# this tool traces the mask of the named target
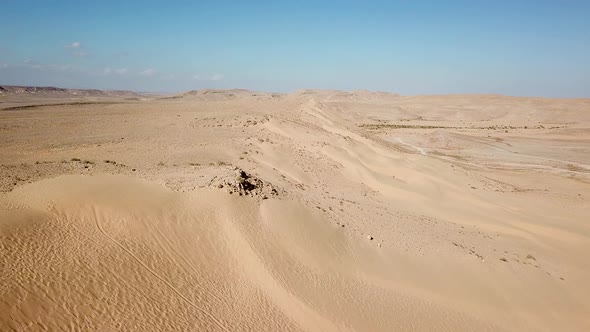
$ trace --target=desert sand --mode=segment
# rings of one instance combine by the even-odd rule
[[[261,93],[244,90],[203,90],[162,97],[102,91],[21,89],[7,87],[0,90],[0,331],[529,331],[590,331],[590,99],[550,99],[482,95],[406,96],[384,93],[303,90],[288,94]]]

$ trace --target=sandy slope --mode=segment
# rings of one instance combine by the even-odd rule
[[[586,256],[590,251],[590,158],[590,101],[513,98],[498,96],[431,96],[409,97],[367,92],[302,91],[289,95],[264,94],[235,90],[188,93],[170,98],[126,103],[46,106],[0,112],[0,248],[0,330],[241,330],[380,331],[403,330],[446,330],[583,331],[590,328],[590,267]],[[235,168],[243,169],[258,188],[238,193],[235,185],[246,181]]]

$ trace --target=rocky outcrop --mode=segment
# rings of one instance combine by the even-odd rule
[[[234,169],[235,175],[233,178],[229,177],[223,178],[211,184],[214,187],[226,190],[231,194],[236,194],[242,196],[248,196],[261,199],[267,199],[271,197],[279,196],[279,191],[271,183],[266,182],[243,170],[237,167]]]

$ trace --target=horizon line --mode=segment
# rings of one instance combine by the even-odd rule
[[[379,90],[361,89],[346,90],[338,89],[308,88],[302,88],[293,90],[286,92],[259,90],[253,90],[245,88],[240,88],[236,87],[230,88],[205,88],[186,90],[180,90],[168,92],[162,91],[145,91],[129,89],[108,89],[81,87],[70,87],[50,85],[24,85],[0,84],[0,87],[29,88],[50,88],[68,90],[92,91],[93,90],[107,92],[131,92],[139,94],[151,94],[174,95],[196,91],[234,91],[239,90],[243,91],[265,93],[286,95],[295,94],[302,91],[327,92],[345,92],[349,93],[354,92],[385,93],[384,94],[396,95],[400,97],[440,96],[492,96],[516,98],[531,98],[554,99],[590,99],[590,96],[576,97],[552,97],[536,95],[513,95],[489,92],[467,93],[458,93],[406,94],[395,92]]]

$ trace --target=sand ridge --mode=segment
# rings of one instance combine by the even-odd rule
[[[39,182],[19,188],[14,194],[20,201],[24,197],[42,199],[25,202],[29,209],[45,209],[44,216],[33,221],[3,226],[4,271],[18,271],[18,275],[3,275],[2,313],[7,327],[29,326],[35,328],[59,329],[70,324],[86,329],[97,330],[115,328],[150,330],[165,326],[176,329],[233,330],[267,329],[344,330],[428,327],[430,322],[386,320],[379,312],[365,311],[372,319],[342,319],[342,313],[357,313],[359,297],[385,310],[401,306],[413,308],[429,307],[441,316],[441,326],[458,327],[464,319],[485,329],[486,325],[457,312],[425,303],[419,298],[395,293],[395,285],[380,284],[388,278],[384,262],[367,262],[374,248],[360,247],[323,221],[317,220],[300,205],[292,201],[268,200],[259,207],[254,202],[207,190],[178,195],[166,189],[121,177],[95,176],[67,176]],[[335,310],[328,303],[339,300],[341,307]],[[357,271],[370,271],[369,275],[357,275]],[[133,303],[140,305],[150,303],[148,307],[134,307]],[[55,198],[51,192],[61,192]]]

